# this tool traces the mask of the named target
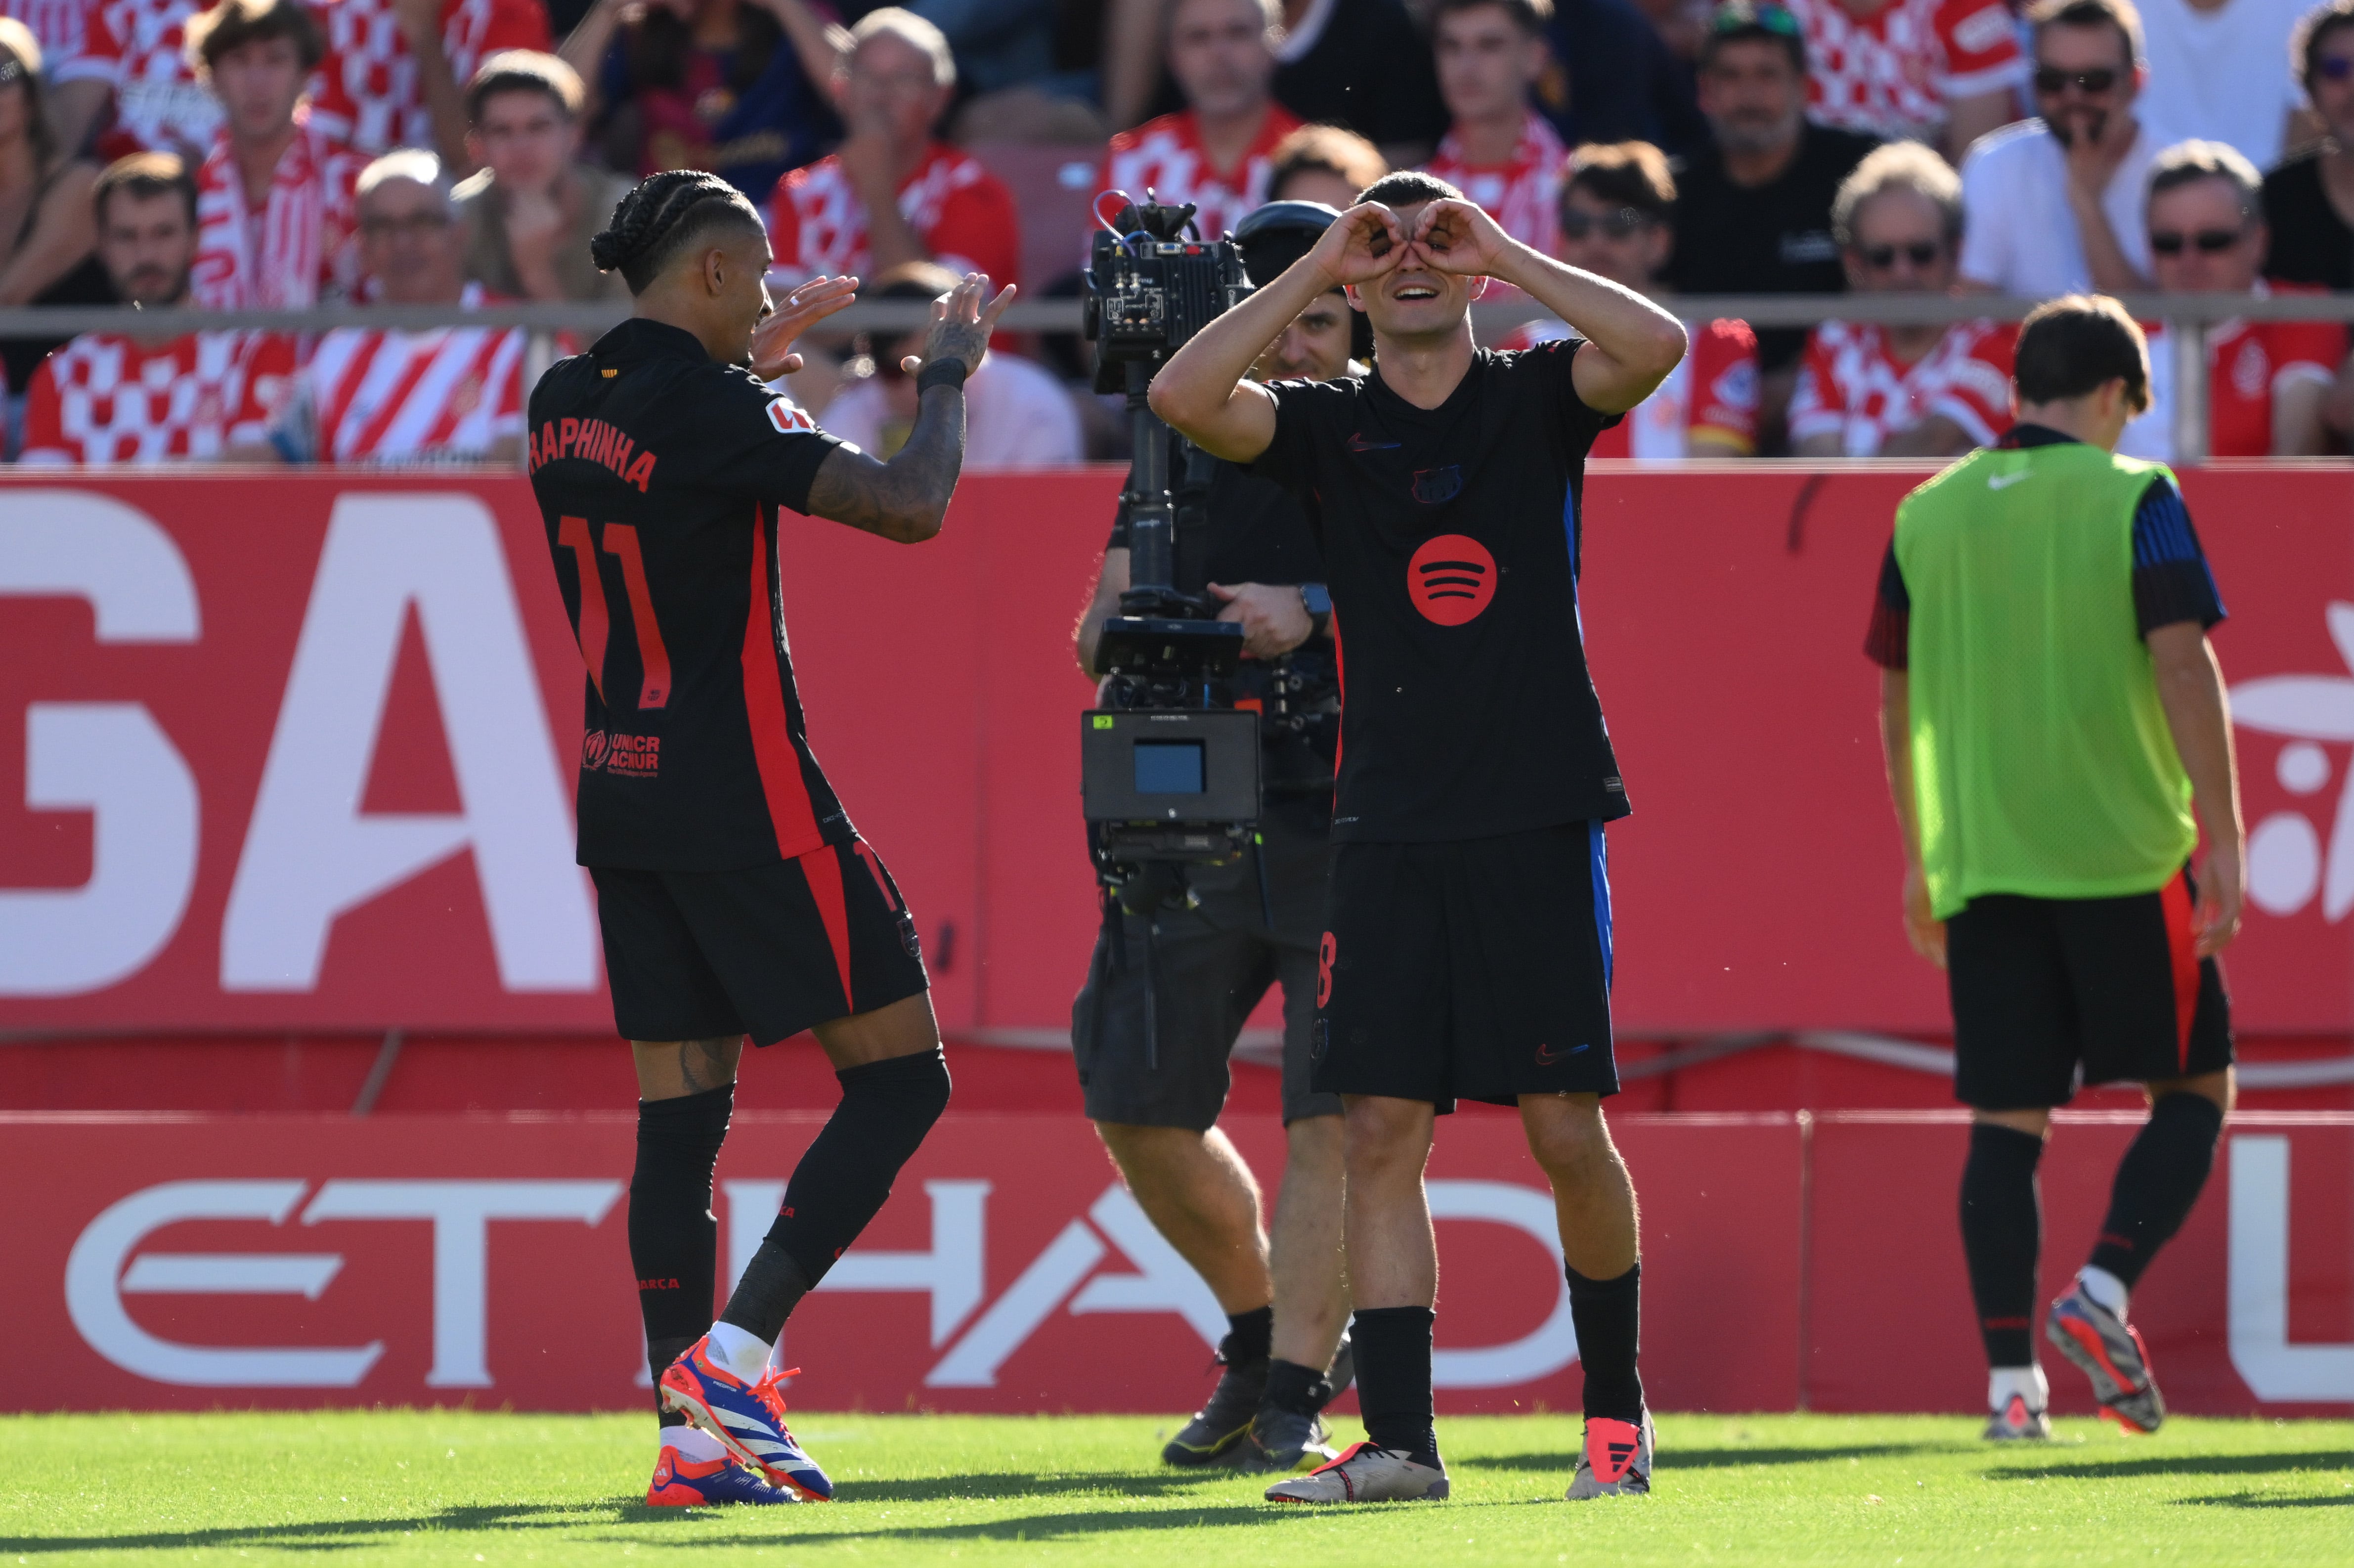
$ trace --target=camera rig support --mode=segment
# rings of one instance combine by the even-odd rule
[[[1171,431],[1148,406],[1151,378],[1182,344],[1250,291],[1240,254],[1230,238],[1204,241],[1192,222],[1195,208],[1157,204],[1149,190],[1140,204],[1115,191],[1097,197],[1097,213],[1115,196],[1125,205],[1094,234],[1083,302],[1083,332],[1098,345],[1095,389],[1126,396],[1135,455],[1123,502],[1128,520],[1130,585],[1100,630],[1097,663],[1105,677],[1098,706],[1082,715],[1082,801],[1102,896],[1109,962],[1121,963],[1123,916],[1145,920],[1145,1039],[1148,1065],[1158,1066],[1153,930],[1161,909],[1195,905],[1185,866],[1230,863],[1254,848],[1260,798],[1260,735],[1258,715],[1235,708],[1228,686],[1241,662],[1245,632],[1175,584],[1177,508],[1170,463]],[[1264,863],[1258,869],[1262,907],[1268,902]]]
[[[1128,519],[1130,585],[1101,630],[1097,666],[1107,676],[1100,707],[1087,713],[1082,737],[1084,803],[1098,871],[1134,914],[1160,905],[1174,884],[1140,869],[1228,861],[1246,848],[1258,813],[1258,730],[1255,715],[1235,709],[1226,687],[1242,660],[1243,630],[1175,584],[1176,504],[1169,460],[1169,431],[1146,401],[1151,378],[1177,348],[1250,291],[1233,241],[1205,242],[1191,232],[1193,207],[1155,205],[1147,196],[1095,235],[1084,305],[1084,330],[1098,345],[1097,390],[1126,395],[1136,453],[1123,501]]]

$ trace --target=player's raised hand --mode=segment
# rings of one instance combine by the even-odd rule
[[[1363,203],[1343,213],[1320,237],[1310,254],[1333,286],[1359,285],[1388,273],[1399,264],[1406,253],[1408,238],[1395,214],[1383,203]]]
[[[1436,271],[1461,276],[1494,275],[1503,262],[1511,241],[1484,209],[1467,200],[1447,198],[1428,202],[1418,213],[1411,242],[1418,259]]]
[[[979,366],[996,323],[1017,294],[1017,286],[1009,284],[992,298],[988,294],[990,281],[984,273],[968,273],[953,290],[934,302],[933,321],[922,355],[906,356],[901,368],[912,376],[927,365],[950,359],[960,360],[969,375]]]
[[[818,276],[792,290],[754,328],[751,339],[751,368],[764,381],[797,372],[803,367],[802,356],[792,351],[792,345],[811,325],[854,302],[859,282],[858,278]]]

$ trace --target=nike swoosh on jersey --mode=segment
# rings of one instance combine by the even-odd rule
[[[2022,471],[2007,474],[1991,476],[1988,479],[1987,487],[1992,491],[1999,491],[2032,477],[2031,471]]]

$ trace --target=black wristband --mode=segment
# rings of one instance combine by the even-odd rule
[[[927,363],[917,374],[915,380],[919,394],[937,387],[960,388],[967,379],[969,372],[961,359],[949,357]]]

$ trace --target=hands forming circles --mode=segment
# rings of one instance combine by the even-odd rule
[[[1320,241],[1316,252],[1327,276],[1337,285],[1363,285],[1403,267],[1417,267],[1447,276],[1492,276],[1510,242],[1490,216],[1469,201],[1448,198],[1426,202],[1417,212],[1410,233],[1394,210],[1381,203],[1364,203],[1345,212]]]

